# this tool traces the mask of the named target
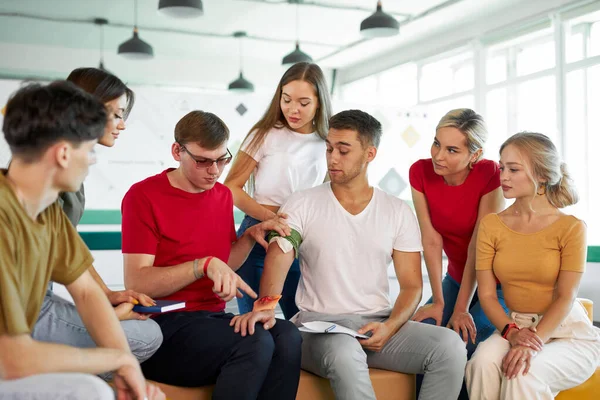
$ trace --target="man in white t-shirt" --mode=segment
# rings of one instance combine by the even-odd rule
[[[300,265],[302,276],[295,299],[300,311],[292,320],[299,326],[308,321],[328,321],[372,335],[369,339],[360,340],[348,335],[303,333],[302,368],[329,379],[337,399],[376,399],[367,367],[424,375],[419,399],[456,399],[461,389],[466,361],[466,349],[460,337],[453,331],[440,327],[409,321],[422,296],[421,259],[421,237],[416,219],[410,208],[401,200],[369,185],[367,177],[368,164],[375,159],[381,135],[381,124],[367,113],[357,110],[348,110],[331,117],[327,146],[327,163],[331,182],[293,194],[282,209],[292,230],[292,236],[271,238],[260,287],[260,297],[280,295],[289,266],[298,252],[302,255]],[[393,262],[401,291],[393,306],[390,301],[387,268]],[[232,324],[243,335],[253,330],[256,319],[252,312],[235,318]]]

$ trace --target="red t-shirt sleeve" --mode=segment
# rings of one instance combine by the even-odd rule
[[[423,160],[420,160],[414,163],[413,163],[409,170],[409,180],[411,187],[418,191],[422,193],[424,192],[424,188],[423,177],[424,176],[423,165],[424,165]]]
[[[132,254],[147,254],[156,255],[156,252],[160,237],[158,227],[155,220],[150,202],[139,187],[133,186],[127,193],[122,202],[122,252]]]
[[[489,193],[501,186],[500,177],[500,171],[499,167],[497,163],[493,161],[489,161],[486,166],[486,174],[485,176],[489,177],[486,185],[484,188],[482,195]]]

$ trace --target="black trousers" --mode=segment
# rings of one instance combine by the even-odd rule
[[[254,334],[243,337],[229,326],[233,314],[221,312],[195,311],[166,313],[155,318],[163,333],[163,343],[157,352],[148,360],[141,364],[144,375],[149,379],[177,386],[192,387],[215,384],[213,399],[236,400],[276,400],[295,399],[299,382],[301,359],[301,336],[296,327],[288,321],[280,320],[269,330],[265,330],[260,322],[257,326]]]

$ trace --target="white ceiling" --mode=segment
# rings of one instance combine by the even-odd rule
[[[134,14],[134,0],[0,0],[0,73],[18,75],[19,70],[26,68],[30,74],[58,76],[78,65],[95,64],[99,58],[100,29],[90,22],[95,18],[107,18],[110,24],[104,28],[104,42],[106,65],[117,73],[129,74],[128,78],[140,83],[152,81],[152,71],[165,70],[171,65],[180,66],[189,65],[205,74],[223,70],[233,79],[238,69],[238,41],[232,37],[234,31],[246,31],[249,37],[243,40],[244,70],[256,75],[274,66],[279,67],[282,57],[293,50],[296,33],[296,9],[299,21],[298,32],[302,50],[309,54],[324,68],[343,68],[373,59],[378,55],[406,43],[418,41],[424,35],[454,27],[468,29],[466,21],[536,0],[383,0],[383,10],[392,13],[401,23],[401,34],[391,38],[362,40],[359,30],[360,22],[375,10],[376,0],[305,0],[303,5],[290,4],[285,0],[203,0],[204,15],[194,19],[175,19],[157,13],[158,0],[138,0],[138,22],[141,38],[153,46],[156,58],[149,61],[123,61],[116,54],[118,45],[131,37]],[[36,58],[32,51],[45,55],[32,66],[21,61],[26,57]],[[52,54],[64,59],[64,66],[47,53],[47,49],[54,49]],[[2,16],[1,13],[16,13],[22,16]],[[137,80],[130,70],[134,64],[136,69]],[[18,49],[27,49],[28,54],[22,54]],[[186,82],[194,79],[190,72]],[[171,83],[178,84],[176,76]],[[339,7],[358,8],[346,10]]]
[[[157,56],[188,59],[200,57],[204,59],[212,52],[237,52],[237,43],[231,38],[207,37],[175,33],[156,32],[146,28],[186,31],[191,33],[229,36],[240,30],[246,31],[250,37],[264,38],[268,41],[247,39],[244,44],[246,52],[276,61],[292,50],[296,35],[296,9],[299,22],[298,31],[302,49],[317,59],[361,38],[359,31],[360,22],[374,12],[376,2],[371,0],[306,0],[305,4],[297,5],[275,0],[204,0],[204,15],[194,19],[175,19],[157,13],[158,0],[138,0],[138,23],[141,37],[152,45]],[[134,0],[0,0],[0,12],[12,12],[41,17],[90,21],[96,17],[107,18],[110,25],[105,28],[105,47],[107,51],[116,51],[116,46],[131,36],[131,26],[134,20]],[[36,44],[74,48],[97,48],[99,44],[99,31],[93,24],[45,21],[15,17],[0,17],[0,41],[27,44]],[[384,2],[384,10],[402,15],[395,15],[399,21],[404,19],[403,15],[412,16],[443,3],[444,0],[398,0]],[[332,7],[320,7],[311,3],[327,5]],[[335,6],[361,9],[340,9]]]

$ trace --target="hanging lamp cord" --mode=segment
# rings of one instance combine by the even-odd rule
[[[239,40],[239,58],[240,70],[240,74],[242,74],[243,70],[243,47],[242,43],[243,37],[240,37]]]
[[[103,63],[104,37],[104,25],[100,25],[100,62]]]

